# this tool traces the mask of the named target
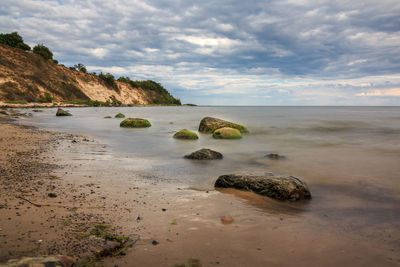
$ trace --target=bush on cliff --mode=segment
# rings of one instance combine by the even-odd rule
[[[31,49],[29,45],[28,45],[23,42],[23,38],[16,32],[11,32],[13,33],[4,34],[0,34],[0,44],[18,48],[24,50],[29,50]]]
[[[37,44],[33,49],[33,53],[41,55],[44,59],[49,60],[53,60],[53,53],[50,51],[51,50],[42,44]]]

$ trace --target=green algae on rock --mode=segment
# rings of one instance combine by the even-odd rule
[[[119,113],[115,115],[115,118],[125,118],[125,115],[121,113]]]
[[[186,129],[183,129],[176,133],[175,133],[173,137],[177,139],[181,139],[194,140],[199,138],[197,134],[194,132],[190,131]]]
[[[214,131],[213,136],[214,138],[221,139],[241,139],[242,137],[242,135],[240,131],[236,129],[227,127],[222,127],[224,128],[220,128]]]
[[[56,113],[56,116],[72,116],[72,114],[67,111],[60,108],[59,107]]]
[[[227,127],[238,129],[241,133],[247,133],[249,132],[247,128],[245,126],[227,121],[221,119],[210,117],[206,117],[201,120],[199,127],[199,132],[208,133],[212,133],[216,130],[220,128]]]
[[[112,116],[105,116],[104,118],[109,119],[107,118],[112,118]]]
[[[148,120],[139,118],[127,118],[120,123],[120,127],[131,128],[141,128],[150,127],[151,125],[151,124]]]

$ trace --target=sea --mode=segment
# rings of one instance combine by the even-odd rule
[[[308,184],[313,198],[306,206],[302,206],[304,212],[327,218],[326,223],[339,225],[343,228],[352,230],[363,229],[365,236],[371,235],[380,240],[390,240],[392,247],[399,248],[400,220],[400,107],[321,107],[187,106],[146,106],[144,107],[78,107],[64,108],[71,112],[73,116],[67,117],[55,117],[56,108],[41,109],[42,112],[33,112],[29,109],[22,111],[32,113],[32,117],[20,118],[19,123],[45,129],[89,136],[105,145],[106,149],[98,151],[89,156],[95,158],[107,158],[115,168],[127,166],[137,175],[142,175],[143,179],[159,179],[170,185],[205,190],[212,190],[219,175],[228,174],[238,174],[261,175],[269,172],[299,177]],[[174,133],[182,129],[186,129],[197,132],[201,119],[208,116],[219,118],[248,126],[249,132],[238,140],[225,140],[215,139],[209,134],[199,133],[199,140],[178,140],[173,138]],[[207,161],[186,160],[183,156],[202,148],[207,148],[223,153],[223,160]],[[123,119],[113,118],[118,113],[123,113],[127,117],[148,119],[152,124],[151,128],[133,129],[122,128],[118,125]],[[267,155],[273,152],[282,156],[278,159],[271,159]],[[111,119],[103,118],[110,115]]]

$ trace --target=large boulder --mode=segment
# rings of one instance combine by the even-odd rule
[[[246,191],[250,191],[262,195],[279,200],[286,201],[296,201],[304,199],[311,199],[311,194],[305,182],[294,176],[278,176],[270,173],[263,176],[236,175],[232,174],[219,176],[215,184],[215,188],[233,188]]]
[[[188,155],[183,156],[188,159],[201,160],[207,160],[222,159],[223,157],[224,156],[220,153],[219,152],[208,149],[203,148]]]
[[[56,114],[56,116],[72,116],[72,114],[67,111],[60,108],[58,108]]]
[[[150,127],[151,125],[151,124],[148,120],[139,118],[127,118],[120,123],[120,127],[131,128],[139,128]]]
[[[244,133],[248,133],[248,129],[245,126],[234,123],[220,119],[211,117],[206,117],[201,120],[199,127],[199,132],[208,133],[212,133],[216,130],[220,128],[227,127],[238,129],[240,132]]]
[[[242,135],[240,131],[236,129],[227,127],[223,127],[214,131],[213,136],[214,138],[221,139],[241,139],[242,137]]]
[[[183,139],[190,140],[194,140],[199,138],[197,134],[194,132],[190,131],[186,129],[183,129],[176,133],[175,133],[173,137],[177,139]]]

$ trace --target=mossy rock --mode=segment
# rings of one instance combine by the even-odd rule
[[[111,116],[105,116],[104,118],[108,119],[113,117]]]
[[[0,114],[7,115],[9,114],[5,111],[1,110],[0,113]]]
[[[58,108],[56,115],[57,116],[72,116],[72,114],[67,111],[64,110],[60,108]]]
[[[127,118],[120,123],[120,127],[131,128],[141,128],[150,127],[151,125],[151,124],[148,120],[139,118]]]
[[[177,139],[181,139],[194,140],[199,138],[197,134],[194,132],[190,131],[186,129],[183,129],[176,133],[175,133],[173,137]]]
[[[115,115],[115,118],[125,118],[125,115],[121,113],[117,113],[119,114]]]
[[[247,133],[249,132],[247,128],[245,126],[227,121],[221,119],[209,117],[206,117],[201,120],[199,127],[199,132],[208,133],[212,133],[216,130],[220,128],[227,127],[233,128],[238,130],[242,133]]]
[[[242,136],[241,132],[237,129],[227,127],[223,127],[214,131],[213,136],[214,138],[221,139],[241,139],[242,137]]]

